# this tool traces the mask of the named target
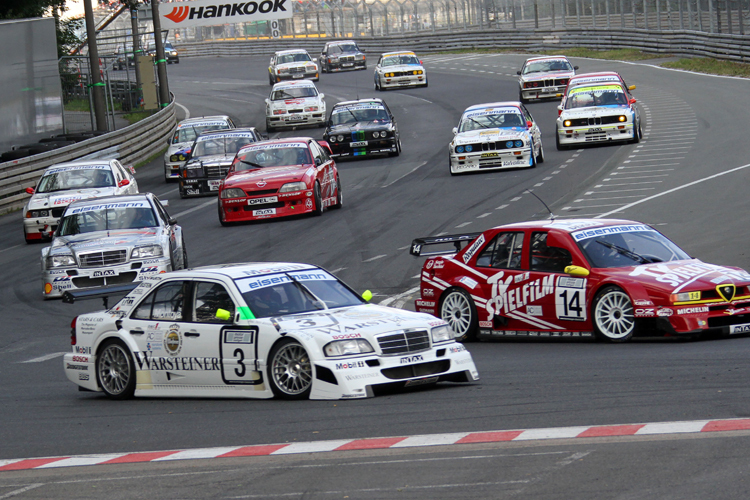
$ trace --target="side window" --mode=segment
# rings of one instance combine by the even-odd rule
[[[483,250],[477,259],[477,266],[507,269],[520,269],[522,257],[524,233],[520,232],[499,233]]]
[[[569,251],[563,248],[547,246],[547,232],[534,232],[531,237],[530,248],[530,267],[532,271],[553,272],[558,272],[562,273],[566,267],[572,264],[572,257]]]
[[[533,121],[533,118],[528,110],[525,106],[522,106],[522,109],[526,120],[529,121]]]
[[[156,289],[139,304],[130,317],[136,319],[143,319],[161,321],[183,321],[183,313],[184,309],[186,292],[189,282],[178,281],[164,284],[160,286]]]
[[[321,164],[325,162],[326,161],[324,158],[322,150],[323,148],[319,146],[316,142],[312,141],[314,142],[310,142],[310,149],[314,159],[315,160],[320,160],[320,163],[317,162],[315,163]]]
[[[156,208],[156,210],[165,225],[167,225],[170,218],[166,211],[159,201],[157,200],[159,199],[154,198],[154,204]]]
[[[203,323],[232,323],[235,311],[235,306],[231,298],[223,285],[217,283],[203,282],[197,282],[194,287],[194,295],[193,316],[192,321]],[[216,317],[217,311],[220,309],[230,312],[229,319],[220,319]]]

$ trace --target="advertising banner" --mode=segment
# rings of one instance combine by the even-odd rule
[[[159,8],[162,29],[172,29],[199,26],[207,26],[291,18],[293,14],[292,0],[256,0],[227,2],[227,0],[197,0],[193,1],[160,3]]]

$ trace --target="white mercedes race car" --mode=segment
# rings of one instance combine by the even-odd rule
[[[184,243],[181,227],[169,216],[159,200],[151,193],[117,196],[85,200],[73,203],[67,208],[53,237],[52,245],[41,250],[42,288],[44,299],[60,297],[65,291],[100,287],[108,285],[130,283],[144,278],[187,266],[187,253]]]
[[[523,104],[533,99],[555,98],[564,91],[569,79],[574,76],[578,67],[572,65],[565,56],[544,56],[531,58],[526,60],[521,70],[517,72],[519,76],[519,99]]]
[[[324,126],[326,121],[326,110],[325,95],[318,92],[314,82],[307,80],[283,82],[274,85],[269,96],[266,100],[266,128],[269,133],[278,128],[302,126],[307,125]]]
[[[368,304],[362,297],[325,270],[308,264],[284,263],[255,263],[215,266],[157,275],[145,280],[109,310],[78,316],[74,321],[72,351],[64,356],[64,369],[69,380],[85,389],[102,392],[115,400],[133,396],[313,399],[351,399],[373,397],[379,387],[407,387],[444,381],[469,383],[480,379],[471,355],[455,338],[447,322],[427,314]],[[100,297],[112,292],[93,294],[74,292],[63,299]]]
[[[317,64],[311,57],[307,51],[303,49],[292,49],[290,50],[277,51],[270,59],[269,66],[269,83],[273,85],[284,80],[310,79],[314,81],[319,81],[319,69]]]
[[[544,161],[544,153],[540,129],[525,106],[519,102],[497,102],[471,106],[464,111],[457,127],[453,128],[454,137],[449,146],[449,159],[451,175],[461,174],[474,171],[529,167],[533,167]]]
[[[180,173],[180,167],[184,164],[188,157],[184,150],[188,150],[197,137],[204,131],[232,129],[236,127],[233,122],[227,115],[217,115],[185,119],[179,122],[171,138],[167,140],[168,148],[164,155],[165,175],[166,182],[179,179]]]
[[[639,109],[635,104],[636,100],[630,97],[625,87],[618,83],[598,83],[600,84],[581,85],[571,88],[566,96],[565,105],[557,119],[556,126],[556,143],[558,151],[577,144],[619,141],[639,142],[642,136],[642,127]]]
[[[374,86],[376,90],[386,90],[392,88],[415,86],[428,87],[427,76],[421,61],[417,57],[414,52],[406,51],[392,52],[381,54],[374,72]]]
[[[35,188],[26,188],[26,192],[32,195],[23,208],[23,220],[24,238],[27,243],[51,239],[53,233],[56,229],[60,218],[66,207],[72,202],[89,198],[114,195],[138,193],[138,185],[134,176],[133,166],[123,167],[118,160],[97,160],[95,161],[81,161],[58,164],[49,167],[44,171]]]

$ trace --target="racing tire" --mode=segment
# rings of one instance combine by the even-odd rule
[[[380,83],[380,79],[378,76],[376,80],[375,79],[374,87],[376,91],[382,91],[382,88]]]
[[[313,216],[318,216],[322,215],[323,211],[321,189],[320,185],[316,180],[314,188],[314,200],[315,206],[312,212]]]
[[[635,144],[639,143],[642,137],[642,129],[640,121],[638,123],[637,129],[635,130],[634,137],[631,142],[631,143]]]
[[[112,339],[104,342],[97,356],[95,364],[97,383],[108,398],[118,400],[133,398],[136,382],[136,372],[132,357],[128,349],[123,342],[117,339]]]
[[[275,78],[273,77],[269,73],[269,85],[273,86],[276,82],[275,83]]]
[[[188,256],[184,240],[184,238],[183,237],[181,246],[182,246],[183,261],[182,262],[182,269],[188,269],[189,265],[188,260]]]
[[[181,199],[184,199],[188,197],[182,186],[181,185],[178,189],[179,194]]]
[[[341,187],[340,179],[337,175],[337,188],[336,203],[330,207],[333,209],[338,209],[342,208],[343,204],[343,195]]]
[[[449,154],[449,171],[451,176],[455,176],[459,175],[458,173],[453,171],[451,162],[450,153]]]
[[[562,151],[567,150],[567,146],[562,145],[560,142],[558,134],[556,130],[556,148],[558,151]]]
[[[478,325],[478,318],[476,308],[469,294],[460,288],[453,288],[446,293],[441,299],[439,307],[440,317],[450,325],[456,335],[455,340],[461,342],[471,342],[476,340]]]
[[[268,121],[266,123],[266,129],[267,133],[270,133],[275,132],[276,129],[272,126],[270,125]]]
[[[425,82],[422,86],[422,87],[427,88],[428,86],[428,82],[426,79]]]
[[[396,157],[399,156],[402,150],[401,145],[400,136],[397,140],[397,150],[394,152],[389,152],[388,155],[392,157]]]
[[[529,102],[529,100],[524,98],[522,94],[523,93],[519,93],[519,101],[523,104],[528,104]]]
[[[534,146],[533,141],[530,148],[531,163],[530,168],[536,168],[537,166],[537,159],[535,154],[534,153]]]
[[[596,294],[593,304],[592,311],[594,331],[598,338],[612,342],[626,342],[632,338],[636,330],[636,324],[632,302],[629,296],[619,287],[611,285],[603,288]]]
[[[221,203],[219,200],[218,207],[218,216],[220,224],[224,227],[228,227],[232,225],[232,223],[225,220],[221,207]]]
[[[544,163],[545,159],[543,145],[540,145],[540,151],[538,156],[537,157],[537,164],[539,164]]]
[[[284,338],[273,346],[269,355],[268,376],[271,388],[275,396],[280,399],[293,400],[309,399],[313,381],[313,365],[305,348],[296,340],[289,338]]]

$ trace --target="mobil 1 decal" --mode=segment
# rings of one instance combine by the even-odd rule
[[[258,327],[239,328],[234,326],[221,329],[220,338],[220,351],[222,378],[226,385],[258,385],[263,384],[262,372],[256,369]]]
[[[558,276],[556,284],[555,295],[556,314],[558,319],[574,321],[584,321],[587,319],[585,295],[586,287],[586,279],[582,278],[575,278],[567,276]]]

